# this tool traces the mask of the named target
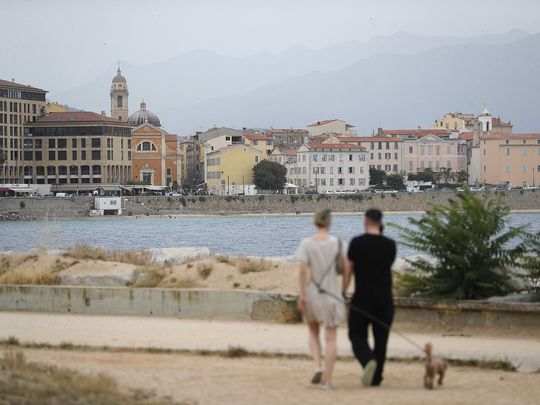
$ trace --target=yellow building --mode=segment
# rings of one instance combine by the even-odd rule
[[[273,142],[272,138],[266,136],[261,134],[244,134],[245,144],[254,148],[262,152],[264,156],[263,157],[265,160],[268,155],[270,155],[273,149]]]
[[[67,112],[69,111],[67,107],[67,106],[59,104],[58,102],[52,102],[48,101],[45,107],[45,110],[46,114],[52,113],[63,112]]]
[[[516,187],[537,186],[540,182],[540,134],[496,133],[490,133],[480,137],[480,182],[488,184],[500,184],[507,183],[512,187]]]
[[[228,195],[251,194],[254,188],[253,183],[253,167],[265,157],[265,154],[259,150],[249,146],[240,144],[234,144],[207,154],[207,163],[205,175],[209,193],[213,194],[222,195]]]

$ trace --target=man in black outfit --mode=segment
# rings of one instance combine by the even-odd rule
[[[365,386],[377,386],[381,384],[390,328],[394,314],[391,267],[396,257],[396,245],[393,240],[382,235],[382,212],[377,209],[366,210],[364,224],[366,232],[362,235],[354,238],[349,245],[348,256],[349,262],[346,267],[343,279],[343,291],[346,292],[353,273],[355,280],[355,290],[351,304],[361,311],[355,311],[352,307],[349,314],[349,337],[355,357],[361,364],[364,370],[362,381]],[[374,347],[372,351],[368,343],[368,328],[371,324],[374,340]]]

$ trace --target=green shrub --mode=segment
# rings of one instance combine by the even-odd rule
[[[465,299],[481,299],[495,295],[507,294],[512,291],[508,268],[512,266],[520,266],[526,251],[526,234],[523,227],[510,227],[506,229],[508,209],[499,199],[488,198],[480,199],[467,189],[457,194],[458,201],[450,200],[447,205],[434,205],[419,219],[409,218],[410,226],[397,226],[405,245],[430,256],[437,260],[433,263],[420,259],[409,261],[413,268],[419,271],[421,275],[407,275],[401,281],[405,290],[411,293],[416,292],[439,298],[452,300]]]

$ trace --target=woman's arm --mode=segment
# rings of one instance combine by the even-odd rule
[[[305,306],[305,292],[308,281],[309,275],[309,269],[307,265],[303,262],[300,262],[299,269],[299,290],[300,292],[298,305],[301,312],[302,311],[303,313]]]
[[[342,282],[342,291],[343,295],[345,295],[348,289],[353,273],[352,268],[353,270],[353,263],[348,259],[345,260],[345,265],[343,277]]]

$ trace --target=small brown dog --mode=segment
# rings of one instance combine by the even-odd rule
[[[438,376],[438,385],[442,385],[445,374],[448,364],[445,360],[438,358],[432,356],[433,347],[431,343],[427,343],[425,346],[424,351],[426,355],[425,368],[424,384],[425,388],[429,389],[433,389],[434,382],[436,374]]]

